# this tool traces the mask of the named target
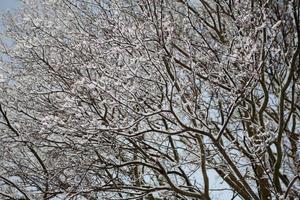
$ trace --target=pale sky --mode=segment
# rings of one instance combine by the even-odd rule
[[[18,0],[0,0],[0,35],[3,30],[3,28],[1,20],[1,15],[4,13],[2,12],[9,11],[15,9],[20,5],[20,1]],[[1,65],[0,67],[0,83],[3,79],[3,73],[1,71]],[[1,59],[6,58],[2,56],[0,52],[0,57],[3,58]]]
[[[3,12],[15,9],[19,6],[17,5],[20,5],[20,0],[0,0],[0,18],[1,20],[1,15]],[[3,28],[0,20],[0,33],[2,29]]]
[[[16,8],[19,4],[19,0],[0,0],[0,12],[4,12],[3,11],[12,9]]]

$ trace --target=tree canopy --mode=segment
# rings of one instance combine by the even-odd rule
[[[300,0],[95,0],[25,0],[17,13],[4,15],[6,30],[3,36],[12,40],[13,44],[8,46],[3,39],[0,49],[3,56],[0,64],[7,81],[0,85],[0,199],[79,199],[143,199],[147,200],[180,199],[232,199],[255,200],[287,199],[296,200],[300,195],[300,156],[299,152],[300,124],[300,69],[299,64],[300,42]]]

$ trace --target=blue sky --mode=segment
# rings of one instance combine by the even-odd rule
[[[19,4],[19,0],[0,0],[0,12],[2,12],[6,10],[10,10],[16,8],[17,8],[17,7],[20,3]]]
[[[0,0],[0,17],[3,12],[15,9],[20,5],[20,0]],[[3,26],[2,28],[1,20],[0,22],[0,31],[1,33]]]
[[[3,13],[3,12],[15,9],[20,5],[20,1],[18,0],[0,0],[0,35],[3,30],[3,28],[1,20],[1,16]],[[3,77],[3,74],[1,72],[1,65],[0,68],[0,82]],[[0,56],[3,60],[3,58],[6,58],[2,56],[0,52]]]

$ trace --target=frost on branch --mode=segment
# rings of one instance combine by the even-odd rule
[[[7,81],[0,83],[0,196],[9,199],[215,199],[296,199],[299,195],[299,98],[299,1],[226,1],[114,0],[110,1],[88,0],[30,0],[24,2],[19,11],[13,15],[4,15],[6,30],[2,37],[14,41],[12,45],[7,45],[4,39],[0,47],[1,54],[5,56],[1,61],[1,68]]]

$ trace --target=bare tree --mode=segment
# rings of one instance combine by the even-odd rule
[[[14,45],[8,46],[2,41],[1,52],[7,57],[0,63],[10,81],[1,86],[0,109],[0,142],[0,196],[4,199],[145,199],[151,200],[166,199],[239,199],[252,200],[285,199],[296,200],[300,195],[300,158],[299,154],[300,120],[300,69],[299,65],[300,13],[300,0],[244,0],[60,0],[27,0],[16,14],[5,16],[6,28],[5,36],[13,39]]]

